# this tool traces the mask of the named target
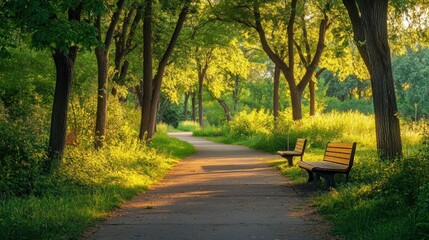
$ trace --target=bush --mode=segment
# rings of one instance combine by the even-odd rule
[[[17,196],[28,195],[33,189],[34,183],[40,174],[43,161],[45,148],[41,141],[37,138],[37,134],[32,129],[21,126],[16,126],[4,120],[0,120],[0,135],[2,136],[0,139],[0,196]]]
[[[198,123],[193,121],[182,121],[184,122],[180,122],[177,128],[178,130],[183,131],[192,131],[192,132],[200,128]]]

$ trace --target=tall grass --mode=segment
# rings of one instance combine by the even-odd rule
[[[180,122],[177,128],[178,130],[183,131],[194,131],[200,129],[199,124],[197,122],[191,121],[184,121]]]

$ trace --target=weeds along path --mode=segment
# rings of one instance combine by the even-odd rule
[[[147,192],[136,197],[116,211],[112,217],[101,223],[89,239],[166,239],[170,240],[193,239],[233,240],[246,239],[331,239],[324,231],[325,227],[305,205],[306,193],[291,184],[289,180],[270,167],[265,159],[278,157],[273,155],[249,149],[245,147],[215,143],[198,138],[192,137],[190,133],[172,133],[171,136],[190,142],[197,148],[197,153],[181,161],[167,176],[163,181]]]

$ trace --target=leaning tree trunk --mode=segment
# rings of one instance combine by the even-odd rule
[[[224,111],[225,115],[225,118],[228,124],[231,120],[231,116],[229,108],[226,103],[222,100],[220,99],[216,99],[217,101],[221,106]]]
[[[273,97],[273,111],[274,119],[277,119],[279,116],[279,94],[280,76],[280,71],[279,67],[275,66],[274,76]]]
[[[51,124],[49,140],[48,156],[49,160],[44,167],[44,171],[48,174],[52,169],[56,165],[61,161],[65,147],[67,124],[68,102],[69,102],[76,56],[78,48],[76,47],[70,47],[67,56],[62,51],[58,50],[55,51],[52,56],[55,64],[56,72],[56,81],[52,113],[51,116]]]

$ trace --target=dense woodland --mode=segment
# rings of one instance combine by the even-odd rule
[[[227,0],[112,0],[58,1],[36,0],[1,0],[0,5],[0,194],[4,210],[0,210],[1,229],[7,229],[10,224],[28,228],[29,237],[44,227],[42,219],[30,228],[31,218],[16,224],[13,216],[18,215],[11,206],[29,197],[38,203],[69,192],[105,196],[117,191],[128,197],[146,187],[147,183],[161,176],[175,161],[165,149],[173,148],[165,133],[166,126],[185,129],[187,123],[204,135],[227,135],[226,141],[243,143],[247,140],[266,139],[251,146],[273,152],[283,147],[285,142],[306,135],[316,150],[331,140],[355,141],[366,151],[361,156],[380,171],[389,171],[388,163],[397,164],[395,172],[405,169],[420,176],[404,202],[412,208],[428,209],[429,186],[427,182],[428,151],[429,91],[429,2],[425,0],[396,1],[344,0],[233,1]],[[414,228],[405,230],[404,238],[417,231],[423,239],[428,239],[429,216],[416,212]],[[381,176],[379,185],[362,191],[360,184],[351,189],[371,199],[370,189],[381,192],[395,185],[395,177]],[[83,226],[76,227],[67,238],[77,238],[93,219],[85,219]],[[362,180],[369,167],[358,162],[356,181]],[[410,168],[405,162],[415,153],[421,161]],[[122,199],[99,207],[104,213]],[[61,226],[49,239],[65,235]],[[356,129],[345,137],[337,134],[345,129]],[[15,229],[11,228],[0,237],[13,236]],[[134,193],[123,192],[118,186],[126,188]]]

